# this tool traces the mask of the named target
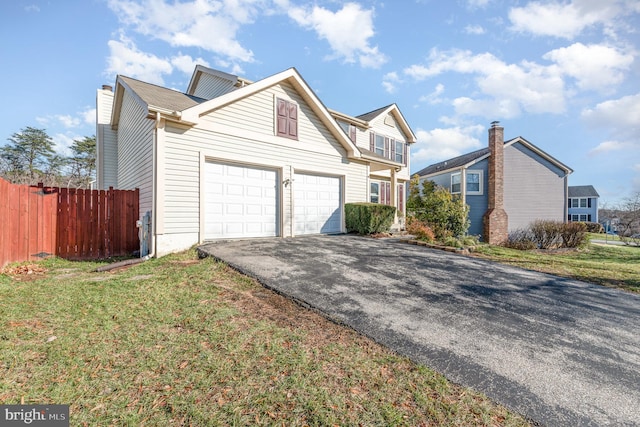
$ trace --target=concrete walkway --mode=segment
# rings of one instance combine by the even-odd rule
[[[452,381],[483,392],[493,399],[541,424],[551,426],[631,426],[640,424],[640,296],[587,283],[519,269],[463,256],[387,240],[379,240],[348,235],[219,242],[203,245],[201,250],[260,280],[265,286],[310,305],[398,352],[439,371]]]

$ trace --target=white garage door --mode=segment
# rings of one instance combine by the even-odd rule
[[[294,216],[295,226],[294,230],[296,235],[306,234],[337,233],[342,231],[341,208],[341,191],[340,178],[320,176],[307,174],[294,174]]]
[[[209,162],[205,164],[205,239],[259,237],[278,236],[277,183],[278,172],[274,170],[227,164]]]

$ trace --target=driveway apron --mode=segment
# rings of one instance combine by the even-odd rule
[[[390,240],[341,235],[337,236],[310,236],[287,239],[221,241],[202,245],[201,251],[222,260],[245,274],[255,277],[265,286],[317,309],[335,321],[342,322],[399,353],[441,372],[451,381],[483,392],[494,400],[543,425],[556,426],[640,425],[640,296],[587,283],[521,269]]]

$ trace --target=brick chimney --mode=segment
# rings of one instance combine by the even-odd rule
[[[490,155],[488,159],[488,208],[483,217],[483,237],[484,241],[490,244],[500,244],[506,241],[508,236],[508,217],[504,209],[504,175],[503,171],[504,165],[504,128],[499,126],[499,122],[493,121],[489,130],[489,138],[488,142],[490,151]]]

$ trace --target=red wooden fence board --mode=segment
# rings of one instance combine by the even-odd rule
[[[130,255],[139,248],[139,244],[136,223],[138,218],[139,190],[128,191],[110,189],[110,191],[57,188],[38,186],[15,185],[0,179],[0,268],[10,262],[33,260],[52,254],[63,258],[79,260],[88,259],[96,259]]]

